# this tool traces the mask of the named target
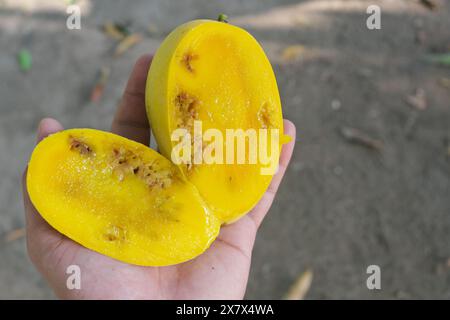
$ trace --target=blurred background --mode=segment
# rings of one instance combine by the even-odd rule
[[[0,0],[0,298],[55,298],[27,258],[24,234],[24,221],[21,194],[21,176],[34,145],[36,128],[40,119],[49,116],[60,120],[65,127],[90,127],[107,130],[133,64],[140,55],[155,51],[166,35],[179,24],[195,18],[215,18],[221,13],[228,14],[229,22],[246,28],[260,41],[273,65],[278,81],[285,116],[297,125],[297,140],[294,156],[277,198],[257,237],[247,295],[248,299],[276,299],[284,297],[294,284],[301,289],[298,298],[352,299],[450,298],[450,1],[444,0],[304,0],[147,0],[117,1],[95,0]],[[68,30],[66,8],[73,3],[81,8],[81,30]],[[368,290],[366,268],[373,264],[381,267],[381,290]],[[369,30],[366,25],[368,5],[381,7],[381,30]]]

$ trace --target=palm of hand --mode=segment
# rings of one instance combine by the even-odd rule
[[[269,209],[293,151],[293,141],[283,147],[280,159],[280,167],[265,195],[252,211],[235,223],[222,227],[219,236],[207,251],[193,260],[177,265],[165,267],[143,267],[126,264],[85,248],[59,233],[46,223],[33,206],[29,198],[24,184],[24,200],[27,224],[27,245],[29,254],[33,262],[60,298],[116,299],[242,299],[245,293],[250,265],[252,248],[258,227]],[[148,145],[150,129],[145,113],[144,94],[146,76],[151,60],[151,56],[144,56],[138,60],[128,82],[122,102],[116,114],[112,127],[113,132]],[[66,286],[66,268],[71,265],[80,266],[81,276],[81,290],[68,290]],[[63,129],[59,123],[51,119],[44,119],[39,126],[38,140],[52,133]],[[295,127],[289,121],[285,121],[285,133],[295,137]]]

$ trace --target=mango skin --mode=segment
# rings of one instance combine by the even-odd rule
[[[185,123],[180,124],[180,100],[190,103],[194,100],[195,109],[188,114],[201,121],[204,130],[211,128],[219,129],[225,137],[225,129],[258,129],[263,128],[278,129],[280,134],[279,149],[286,140],[283,136],[283,119],[276,79],[269,61],[260,45],[249,33],[242,29],[226,23],[207,20],[195,20],[180,26],[170,33],[155,54],[148,74],[146,90],[146,107],[149,120],[160,151],[166,158],[171,159],[171,154],[176,142],[171,142],[171,135],[174,129],[182,127],[186,128]],[[199,164],[190,168],[180,164],[183,174],[198,190],[208,206],[223,223],[232,223],[252,209],[261,198],[270,184],[272,175],[261,175],[261,163],[255,164]],[[279,159],[279,151],[274,158]]]
[[[29,163],[27,175],[27,187],[30,198],[39,213],[52,227],[73,240],[90,249],[124,262],[145,266],[164,266],[180,263],[191,259],[205,251],[218,234],[220,223],[207,209],[197,191],[191,184],[185,181],[178,169],[158,153],[141,144],[113,134],[91,129],[71,129],[54,134],[44,139],[36,146]],[[152,171],[147,171],[147,165],[151,165]]]

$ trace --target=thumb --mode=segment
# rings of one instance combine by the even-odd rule
[[[52,228],[40,215],[35,208],[30,199],[27,190],[26,183],[27,169],[25,169],[22,179],[22,188],[26,222],[27,244],[29,254],[32,260],[41,255],[41,250],[45,249],[44,243],[49,244],[61,239],[62,235]],[[62,125],[56,120],[49,118],[45,118],[39,124],[37,132],[37,142],[39,142],[48,135],[63,130]]]
[[[51,118],[43,118],[39,124],[37,132],[37,141],[38,143],[44,138],[53,133],[63,130],[63,128],[61,124],[56,120]]]
[[[30,227],[39,226],[43,224],[47,225],[50,228],[48,225],[37,212],[30,200],[29,197],[26,186],[26,178],[27,168],[23,175],[22,183],[23,187],[23,192],[25,209],[27,226],[29,225]],[[43,118],[39,124],[37,131],[37,143],[49,135],[57,132],[63,130],[62,125],[57,121],[53,119],[49,118]]]

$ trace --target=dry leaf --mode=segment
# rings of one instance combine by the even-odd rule
[[[427,109],[427,104],[426,95],[424,90],[420,88],[418,88],[415,93],[414,95],[407,96],[406,101],[409,105],[418,110],[424,111],[423,110]]]
[[[121,31],[117,26],[117,25],[111,22],[108,22],[103,25],[103,30],[105,34],[112,38],[116,40],[121,40],[125,38],[126,36],[126,34]]]
[[[310,269],[308,269],[297,278],[291,287],[288,291],[284,298],[286,300],[303,300],[310,288],[313,278],[313,271]]]
[[[131,48],[137,44],[142,41],[142,36],[139,34],[132,34],[122,39],[124,40],[120,41],[115,50],[114,55],[116,57],[118,57],[122,55]]]
[[[305,52],[305,47],[301,45],[293,45],[285,48],[282,53],[281,57],[284,62],[290,62],[296,60],[301,54]]]
[[[11,242],[19,239],[25,236],[26,233],[25,228],[18,228],[7,233],[4,239],[5,239],[5,242]]]

